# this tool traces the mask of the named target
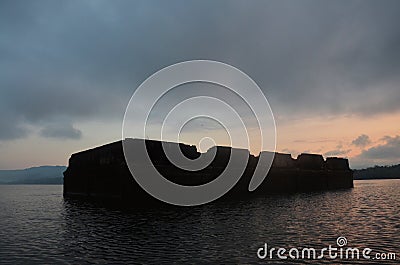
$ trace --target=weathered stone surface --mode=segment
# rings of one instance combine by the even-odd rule
[[[325,164],[327,169],[334,170],[349,170],[349,164],[347,159],[334,157],[328,157],[326,160]]]
[[[302,169],[312,169],[319,170],[323,168],[324,166],[324,160],[322,155],[316,154],[309,154],[303,153],[299,155],[296,162],[298,167]]]
[[[272,166],[274,167],[281,168],[294,168],[295,166],[295,161],[291,156],[290,154],[279,153],[275,153],[275,154]]]

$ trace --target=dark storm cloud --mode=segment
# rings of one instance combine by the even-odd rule
[[[361,158],[374,159],[396,159],[398,162],[400,159],[400,136],[396,135],[398,136],[391,137],[389,136],[385,136],[383,140],[385,141],[385,143],[380,145],[375,146],[363,151],[360,155]]]
[[[363,147],[371,143],[371,141],[368,135],[362,134],[352,141],[352,144],[359,147]]]
[[[128,100],[135,88],[152,73],[170,64],[189,59],[212,59],[232,64],[249,74],[264,90],[277,116],[343,114],[370,115],[398,111],[400,96],[398,83],[400,78],[400,32],[399,1],[251,1],[204,1],[198,2],[167,1],[0,1],[0,105],[9,118],[1,118],[0,140],[26,136],[25,124],[41,127],[43,123],[61,116],[75,121],[121,119]]]
[[[44,127],[40,132],[41,137],[49,138],[68,139],[80,139],[82,136],[82,132],[79,130],[75,128],[70,124],[64,124],[66,123],[62,124],[55,124]]]
[[[27,136],[29,131],[20,124],[19,123],[15,123],[13,119],[8,119],[8,117],[0,117],[1,128],[0,131],[0,141],[5,140],[10,140],[15,139],[22,138]]]

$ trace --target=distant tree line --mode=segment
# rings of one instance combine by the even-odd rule
[[[359,170],[354,170],[354,179],[395,179],[400,178],[400,164],[396,165],[388,166],[377,166]]]

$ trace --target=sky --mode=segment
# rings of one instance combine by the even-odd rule
[[[321,153],[325,156],[339,156],[348,157],[353,168],[400,163],[400,28],[400,1],[337,0],[333,1],[306,0],[296,1],[127,1],[57,1],[3,1],[0,5],[0,169],[12,169],[43,165],[67,165],[69,156],[75,152],[120,139],[123,117],[130,98],[138,86],[153,73],[169,65],[184,61],[199,59],[220,61],[238,68],[250,76],[259,86],[268,100],[275,118],[277,134],[277,151],[292,153],[293,157],[303,152]],[[217,126],[208,124],[210,128],[188,127],[187,135],[192,135],[197,142],[199,134],[206,136],[211,131],[217,131]],[[202,86],[187,86],[185,92],[201,91]]]

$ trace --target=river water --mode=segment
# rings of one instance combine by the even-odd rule
[[[141,210],[129,210],[63,198],[61,185],[0,185],[0,264],[7,264],[139,264],[183,263],[198,264],[307,264],[311,263],[340,264],[400,264],[400,180],[356,180],[354,189],[334,191],[280,195],[270,195],[249,200],[230,202],[216,202],[198,207],[170,207]],[[330,245],[339,249],[337,242],[337,237],[345,237],[348,244],[343,246],[361,249],[370,248],[369,258],[349,259],[332,258],[326,254],[320,259],[288,257],[288,251],[293,248],[301,251],[304,247],[319,250]],[[278,257],[276,251],[262,259],[258,258],[257,251],[262,258],[265,251],[265,243],[269,254],[272,248],[285,248],[287,260]],[[381,254],[396,253],[396,260],[376,260],[376,253]]]

